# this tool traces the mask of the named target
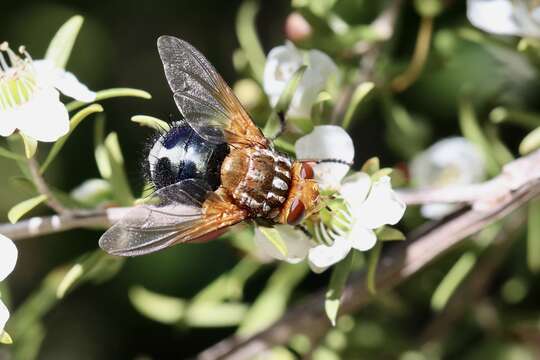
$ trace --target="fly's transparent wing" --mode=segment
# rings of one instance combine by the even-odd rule
[[[196,180],[188,179],[156,191],[152,200],[157,205],[144,205],[136,206],[130,211],[117,223],[104,233],[99,242],[101,248],[112,255],[125,256],[136,256],[151,253],[179,243],[210,240],[220,235],[219,230],[245,219],[245,214],[237,208],[229,206],[220,208],[222,199],[212,192],[206,184]]]
[[[213,143],[230,142],[244,144],[256,143],[263,146],[267,146],[267,141],[253,122],[232,91],[204,56],[187,42],[171,36],[161,36],[158,40],[158,50],[163,63],[166,77],[170,87],[173,92],[176,104],[188,123],[206,140]]]

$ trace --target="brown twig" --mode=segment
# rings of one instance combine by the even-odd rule
[[[48,206],[57,213],[64,215],[68,214],[70,211],[61,204],[56,198],[48,186],[41,174],[39,168],[38,164],[34,158],[28,159],[28,164],[32,179],[36,187],[37,191],[41,194],[46,196],[47,198],[45,201]]]
[[[383,257],[377,270],[375,282],[379,293],[393,288],[407,279],[442,254],[466,238],[507,215],[514,210],[540,194],[540,172],[537,167],[540,156],[540,151],[510,163],[499,177],[504,178],[501,185],[506,196],[489,197],[490,207],[474,208],[463,210],[412,235],[409,240],[393,248]],[[232,337],[224,340],[206,350],[199,355],[199,359],[247,359],[274,346],[286,344],[293,334],[308,334],[315,330],[327,329],[331,326],[324,313],[325,291],[319,291],[289,311],[277,322],[266,330],[247,338]],[[365,273],[359,273],[352,276],[343,294],[340,313],[345,314],[357,311],[373,299],[366,287]]]

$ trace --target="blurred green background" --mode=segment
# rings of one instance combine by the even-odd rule
[[[146,114],[165,119],[178,115],[164,76],[155,45],[158,35],[169,34],[184,38],[202,51],[231,85],[240,78],[233,67],[232,54],[238,47],[234,21],[241,1],[134,1],[116,0],[92,1],[4,1],[0,15],[0,40],[8,40],[14,48],[23,43],[36,59],[42,55],[55,32],[71,15],[82,14],[85,22],[67,67],[93,90],[123,86],[144,89],[153,95],[152,101],[124,98],[104,101],[108,130],[118,131],[130,182],[136,191],[143,187],[142,164],[145,143],[153,132],[129,122],[132,115]],[[355,118],[351,131],[356,147],[355,165],[377,154],[389,166],[407,162],[414,154],[439,138],[459,134],[457,99],[467,84],[482,123],[486,123],[490,112],[495,106],[504,105],[514,109],[539,110],[537,71],[524,56],[511,49],[514,40],[503,40],[504,46],[476,40],[458,30],[467,28],[464,1],[448,1],[448,9],[437,19],[430,56],[423,75],[413,87],[401,94],[386,98],[379,104],[368,104]],[[128,290],[136,285],[167,295],[189,299],[240,259],[241,255],[223,240],[206,244],[179,246],[151,255],[130,259],[114,279],[101,285],[86,284],[67,296],[44,317],[46,335],[38,359],[176,359],[190,357],[234,332],[235,328],[201,329],[163,325],[144,317],[134,309],[128,298]],[[444,347],[444,358],[457,359],[533,359],[535,349],[519,339],[518,333],[504,331],[524,319],[540,324],[538,275],[533,275],[525,268],[525,234],[523,230],[487,291],[489,299],[475,307],[451,329],[448,338],[434,346]],[[431,317],[430,299],[436,287],[464,250],[479,247],[468,243],[438,261],[406,284],[348,320],[348,347],[342,346],[345,331],[331,333],[329,343],[346,358],[389,358],[423,359],[414,350],[418,347],[420,334]],[[100,232],[80,230],[16,242],[20,251],[19,264],[10,279],[12,304],[15,309],[38,287],[49,271],[96,247]],[[92,121],[86,121],[71,137],[46,176],[50,183],[68,192],[86,179],[99,177],[93,156]],[[405,66],[414,47],[419,18],[409,4],[404,7],[390,55],[381,57],[378,71],[394,75]],[[258,34],[266,52],[284,41],[284,22],[291,9],[289,0],[262,1],[257,21]],[[379,2],[342,0],[337,11],[349,22],[369,23],[381,9]],[[253,301],[270,275],[272,266],[267,266],[248,281],[245,296],[246,301]],[[327,286],[329,272],[322,275],[310,274],[295,293],[293,302],[310,291]],[[518,127],[505,125],[500,136],[514,154],[525,131]],[[5,189],[0,200],[0,213],[5,214],[15,204],[27,198],[29,194]],[[0,188],[8,189],[8,178],[17,172],[16,164],[2,158],[0,162]],[[494,307],[501,311],[500,324],[491,329],[482,322]],[[396,126],[399,106],[407,109],[405,122],[412,121],[408,131]],[[412,228],[420,222],[416,209],[411,208],[406,228]],[[335,58],[331,44],[315,44]],[[355,66],[355,60],[337,58],[340,65]]]

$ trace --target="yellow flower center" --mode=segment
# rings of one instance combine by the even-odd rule
[[[12,109],[21,105],[29,101],[36,88],[36,79],[31,57],[26,51],[24,47],[19,48],[20,56],[10,49],[7,42],[0,43],[0,111],[4,111]]]

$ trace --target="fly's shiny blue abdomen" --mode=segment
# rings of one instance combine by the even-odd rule
[[[229,152],[227,144],[216,144],[210,143],[201,138],[185,121],[179,121],[174,123],[171,129],[157,138],[150,151],[148,156],[150,175],[150,179],[156,189],[159,189],[186,179],[200,179],[205,181],[215,191],[221,184],[220,174],[221,164]]]

